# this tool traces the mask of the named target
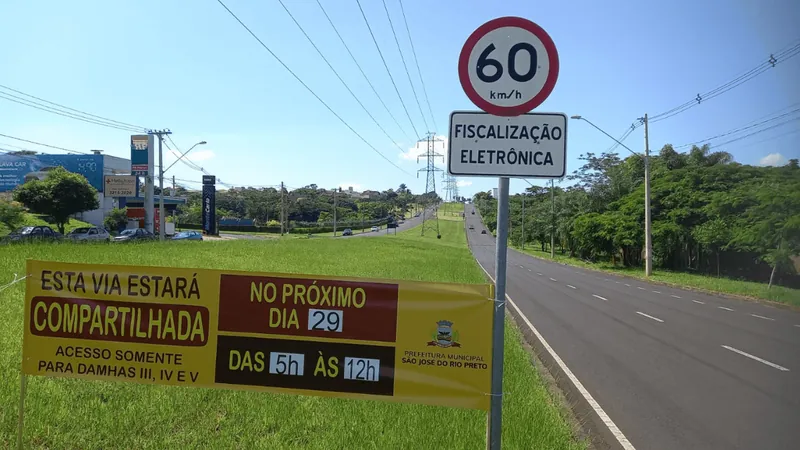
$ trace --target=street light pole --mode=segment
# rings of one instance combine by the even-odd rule
[[[150,133],[157,135],[159,139],[159,209],[159,240],[163,241],[165,237],[165,223],[164,200],[164,173],[167,171],[179,161],[195,147],[198,145],[206,144],[206,141],[202,141],[194,145],[188,150],[179,156],[180,157],[165,170],[163,166],[163,135],[165,134],[169,135],[172,131],[166,130],[160,131],[153,131]]]
[[[184,156],[188,154],[194,148],[199,145],[204,145],[208,142],[204,141],[201,141],[195,144],[186,151],[181,154],[180,155],[176,161],[175,161],[163,171],[166,172],[178,162],[182,160]]]
[[[583,120],[624,148],[633,154],[642,156],[644,161],[645,193],[645,273],[648,277],[652,275],[652,230],[650,200],[650,183],[649,160],[649,149],[648,120],[647,113],[643,119],[645,127],[645,151],[644,155],[634,151],[587,119],[579,115],[574,115],[570,118],[577,120]]]

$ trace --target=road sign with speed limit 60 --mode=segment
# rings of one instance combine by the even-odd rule
[[[558,77],[559,65],[557,50],[550,36],[538,25],[526,19],[518,17],[501,17],[490,21],[482,25],[471,34],[464,45],[460,54],[458,67],[460,83],[469,98],[474,104],[487,113],[499,116],[516,116],[527,113],[542,103],[551,93]]]

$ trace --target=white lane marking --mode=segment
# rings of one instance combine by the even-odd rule
[[[573,289],[576,289],[576,287],[568,284],[566,286]]]
[[[621,284],[621,282],[620,281],[616,281],[616,284]]]
[[[631,287],[631,285],[626,283],[625,282],[625,286],[630,287]]]
[[[537,271],[537,275],[542,276],[542,273],[538,273]]]
[[[775,319],[759,315],[755,314],[749,314],[750,316],[766,320],[774,321]]]
[[[634,450],[636,449],[613,421],[559,356],[523,313],[507,293],[506,298],[511,305],[547,351],[580,393],[623,448],[625,450]],[[479,265],[494,283],[494,279],[476,258]]]
[[[796,327],[800,328],[800,324],[795,324],[797,325],[793,325]]]
[[[652,292],[654,293],[661,294],[661,293],[662,292],[658,291],[653,290]]]
[[[607,282],[608,282],[612,281],[606,278],[602,279]]]
[[[598,295],[594,294],[593,295],[592,293],[593,297],[606,301],[607,301],[607,299]]]
[[[643,316],[659,322],[661,323],[665,322],[664,321],[660,319],[649,315],[642,312],[637,311],[636,313]]]
[[[726,345],[722,345],[720,346],[726,349],[757,361],[769,366],[777,369],[783,371],[789,371],[789,369],[774,363],[768,361],[758,357],[737,349]]]
[[[717,307],[717,308],[729,311],[733,311],[735,310],[726,307],[720,306]]]
[[[637,287],[637,289],[643,290],[647,290],[645,288],[641,287]]]
[[[695,300],[691,300],[694,302],[700,304],[705,304],[705,302]]]
[[[549,279],[552,281],[556,282],[557,280],[551,277]]]
[[[519,267],[524,269],[525,267],[521,265],[519,265]]]
[[[681,299],[682,297],[675,295],[671,295],[671,297]]]
[[[530,269],[526,269],[530,272],[533,270]]]

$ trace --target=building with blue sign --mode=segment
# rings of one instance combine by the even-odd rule
[[[56,167],[62,167],[70,172],[83,175],[94,188],[98,191],[99,209],[78,214],[75,218],[101,227],[105,216],[115,207],[135,206],[144,200],[140,197],[121,198],[108,197],[104,196],[104,175],[123,175],[131,173],[131,160],[103,154],[101,150],[93,150],[91,154],[69,155],[44,154],[28,155],[5,153],[0,153],[0,195],[9,196],[16,187],[35,179],[44,179],[49,171]],[[174,208],[179,203],[185,203],[185,199],[165,199],[169,209]]]

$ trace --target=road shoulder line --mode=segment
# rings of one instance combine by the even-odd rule
[[[525,329],[521,327],[523,334],[528,336],[539,357],[551,373],[555,371],[559,376],[555,376],[558,385],[564,391],[574,408],[580,408],[582,413],[593,413],[593,418],[598,419],[606,428],[594,426],[595,430],[603,437],[603,443],[606,447],[615,442],[624,450],[635,450],[635,448],[613,421],[539,332],[507,293],[506,300],[512,307],[509,311],[517,321],[522,321],[531,333],[526,333]],[[494,279],[473,254],[475,261],[493,283]],[[568,384],[565,380],[569,380]]]

